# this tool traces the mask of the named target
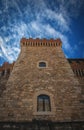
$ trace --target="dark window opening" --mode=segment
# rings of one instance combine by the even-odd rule
[[[77,76],[78,76],[78,72],[79,71],[75,70]]]
[[[46,63],[44,62],[39,62],[39,67],[46,67]]]
[[[40,43],[38,43],[38,46],[40,46]]]
[[[37,97],[37,111],[51,111],[50,101],[50,97],[47,95],[42,95],[44,94],[40,95]]]
[[[5,74],[5,70],[3,70],[1,75],[4,76]]]
[[[77,77],[78,76],[83,77],[84,75],[84,74],[83,70],[79,69],[77,70],[73,70],[73,71]]]
[[[79,100],[81,101],[79,102],[84,104],[84,100]]]
[[[77,61],[75,62],[80,64],[80,61]]]
[[[25,43],[22,44],[25,45]]]
[[[8,76],[10,73],[10,69],[8,69],[7,72]]]
[[[37,43],[36,41],[36,45],[37,47]]]

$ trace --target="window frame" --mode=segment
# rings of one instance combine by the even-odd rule
[[[38,68],[43,69],[44,68],[48,68],[48,62],[43,60],[39,61],[38,60],[37,66]],[[42,67],[38,65],[42,62],[46,64],[46,66],[42,66]]]
[[[33,98],[33,115],[54,115],[56,111],[54,100],[54,96],[53,98],[54,95],[51,93],[45,90],[39,90],[35,92]],[[43,94],[44,94],[49,96],[50,98],[50,103],[51,111],[37,111],[37,97],[42,94]]]
[[[41,94],[37,96],[37,111],[40,112],[46,112],[47,111],[47,112],[51,111],[51,103],[49,95],[43,94]],[[46,102],[47,100],[49,110],[47,110],[46,109]],[[39,107],[39,106],[40,102],[42,102],[41,110],[42,109],[41,111]],[[41,99],[42,101],[39,100]]]

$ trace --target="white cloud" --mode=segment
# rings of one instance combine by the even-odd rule
[[[17,36],[17,33],[19,37],[23,37],[27,32],[28,28],[27,28],[27,24],[25,24],[24,22],[21,22],[19,25],[16,25],[13,27],[13,33],[14,33],[14,35],[16,34],[16,36]],[[16,37],[17,38],[17,37]]]
[[[3,43],[3,40],[0,36],[0,48]]]
[[[0,38],[0,46],[1,50],[0,55],[1,56],[5,57],[7,60],[7,61],[12,62],[16,60],[14,59],[17,59],[18,54],[20,51],[20,49],[15,47],[7,46],[5,45],[4,40],[1,36]],[[14,52],[15,52],[15,53],[14,54]]]
[[[7,42],[9,42],[11,40],[11,36],[7,36],[9,37],[4,37],[4,41]]]
[[[59,2],[60,6],[60,12],[61,10],[64,15],[64,12],[66,16],[70,18],[70,19],[74,17],[75,18],[79,16],[79,14],[82,4],[83,6],[84,0],[67,0],[69,1],[65,0],[60,0],[62,1],[56,0]]]
[[[71,52],[72,48],[69,43],[68,41],[68,37],[67,39],[66,35],[62,34],[63,33],[53,28],[50,24],[45,24],[37,22],[39,21],[34,21],[32,22],[31,23],[31,27],[34,32],[38,31],[37,32],[36,34],[35,32],[35,37],[43,38],[44,37],[48,36],[48,37],[56,39],[56,38],[60,38],[63,42],[63,48],[64,48],[69,51]]]
[[[0,53],[0,57],[2,57],[2,53]]]
[[[49,9],[46,9],[46,16],[52,20],[54,19],[60,27],[62,29],[66,31],[69,31],[70,30],[69,25],[69,24],[64,17],[62,13],[63,12],[56,12]]]
[[[32,21],[30,25],[35,31],[40,31],[40,30],[38,22],[39,21],[35,22],[37,21]]]
[[[76,46],[74,46],[73,50],[68,40],[67,34],[66,36],[65,34],[66,32],[70,33],[71,31],[70,26],[71,22],[71,18],[76,15],[76,17],[78,16],[80,7],[81,7],[82,3],[83,0],[79,1],[80,0],[64,0],[58,1],[60,0],[52,1],[51,2],[52,5],[53,2],[54,8],[51,8],[51,5],[46,0],[36,0],[30,1],[32,0],[26,0],[23,2],[23,0],[16,0],[18,1],[11,0],[12,2],[5,0],[3,0],[3,2],[5,7],[2,11],[0,8],[0,13],[1,15],[3,10],[3,15],[1,19],[2,20],[4,20],[4,13],[8,14],[8,9],[11,8],[15,9],[15,11],[17,10],[16,14],[15,13],[14,12],[14,17],[11,16],[9,16],[10,18],[8,22],[9,22],[9,25],[7,26],[3,25],[3,27],[1,27],[1,34],[3,30],[3,37],[4,38],[0,37],[0,45],[1,49],[0,52],[0,56],[2,55],[7,58],[7,60],[11,62],[15,59],[17,59],[17,57],[20,51],[19,46],[19,42],[22,37],[30,37],[37,38],[35,37],[44,38],[53,38],[55,39],[60,37],[63,43],[63,48],[69,52],[70,54],[75,52],[72,51],[74,50]],[[17,19],[16,15],[17,14],[18,14],[17,16],[21,16],[20,19],[17,20]],[[7,32],[9,33],[9,36],[5,36],[6,31]],[[20,5],[23,3],[24,3],[24,8]],[[57,7],[56,2],[58,2],[59,7]],[[14,23],[11,22],[13,19]],[[81,42],[78,44],[82,44]],[[10,11],[9,13],[11,14]],[[25,3],[26,1],[26,5]],[[51,23],[52,21],[52,25]],[[8,42],[8,46],[7,44]],[[23,10],[23,13],[22,11]]]
[[[7,27],[8,30],[11,30],[12,32],[12,35],[10,32],[10,36],[2,37],[4,38],[0,37],[0,49],[1,47],[0,53],[0,57],[2,54],[4,58],[5,57],[7,61],[11,62],[10,63],[16,60],[18,56],[18,55],[20,52],[19,44],[21,43],[19,43],[21,38],[25,36],[27,32],[27,28],[28,29],[26,24],[21,22],[21,24],[13,26],[12,25],[12,31],[11,29],[11,27]],[[1,28],[4,29],[5,29],[5,27]]]
[[[49,35],[52,35],[56,37],[57,36],[56,31],[55,29],[48,24],[49,25],[45,25],[44,28],[45,29],[48,34],[49,32]],[[58,32],[57,31],[57,33],[58,33]]]
[[[5,57],[10,61],[10,59],[8,55],[7,51],[5,47],[3,39],[0,37],[0,46]]]
[[[15,6],[15,7],[19,13],[21,16],[22,14],[22,13],[19,6],[15,0],[13,0],[13,6]]]

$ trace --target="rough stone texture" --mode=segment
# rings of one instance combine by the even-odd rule
[[[80,104],[80,117],[84,117],[84,59],[69,59],[70,64],[73,71],[75,75],[75,76],[78,80],[80,85],[81,91]]]
[[[15,64],[14,65],[13,69],[9,78],[6,86],[6,90],[3,93],[1,98],[0,99],[0,121],[30,121],[34,119],[44,120],[59,121],[73,121],[78,120],[76,121],[84,120],[84,117],[81,113],[81,108],[83,108],[84,104],[80,104],[81,96],[81,86],[78,81],[72,70],[70,65],[64,55],[61,48],[61,42],[59,39],[55,40],[49,40],[43,39],[45,40],[35,39],[22,39],[21,42],[21,52]],[[40,94],[45,94],[43,93],[50,95],[50,100],[54,103],[51,103],[51,112],[44,112],[40,113],[36,111],[37,109],[37,96]],[[47,63],[47,67],[45,68],[39,68],[38,64],[39,62],[40,61],[46,61]]]
[[[14,63],[10,64],[6,62],[3,64],[4,65],[0,67],[0,98],[2,96],[3,92],[6,88],[6,84],[8,80],[9,77],[14,65]]]

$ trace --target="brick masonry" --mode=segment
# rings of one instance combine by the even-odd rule
[[[82,83],[82,88],[80,82],[76,76],[74,74],[70,65],[68,61],[65,57],[61,47],[62,45],[61,41],[60,39],[54,40],[53,39],[49,40],[43,39],[44,40],[36,39],[27,39],[23,38],[22,40],[21,38],[21,52],[18,58],[13,67],[11,74],[6,82],[7,82],[6,87],[2,94],[0,98],[0,121],[31,121],[34,119],[44,120],[59,121],[79,121],[84,120],[84,115],[83,117],[84,112],[83,110],[84,104],[80,102],[81,98],[83,101],[83,93],[81,97],[82,90],[84,83]],[[37,112],[37,96],[41,94],[46,94],[50,97],[51,105],[51,111],[49,112]],[[45,61],[47,64],[46,68],[40,68],[37,64],[41,61]]]

